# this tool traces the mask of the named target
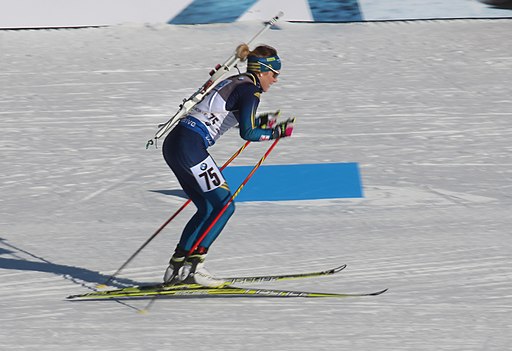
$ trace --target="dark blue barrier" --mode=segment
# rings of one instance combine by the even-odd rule
[[[227,23],[234,22],[253,5],[258,1],[256,0],[225,0],[221,1],[215,0],[194,0],[193,2],[167,23],[173,24],[196,24],[219,23]]]
[[[167,23],[174,24],[195,24],[218,23],[227,23],[236,21],[259,0],[194,0],[183,10]],[[313,17],[313,21],[320,22],[341,22],[362,21],[363,19],[358,0],[307,0]],[[279,5],[275,5],[275,11],[280,10]]]
[[[308,0],[311,11],[315,22],[345,22],[362,21],[363,19],[359,4],[357,0]]]

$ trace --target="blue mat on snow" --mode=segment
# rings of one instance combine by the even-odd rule
[[[362,198],[363,194],[358,165],[357,163],[324,163],[320,164],[265,165],[260,167],[235,199],[236,202],[253,201],[273,201],[296,200],[328,199],[339,198]],[[223,173],[233,193],[252,170],[253,166],[235,166],[226,168]]]

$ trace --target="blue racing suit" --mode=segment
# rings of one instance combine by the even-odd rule
[[[176,176],[183,189],[197,208],[196,212],[184,228],[178,246],[179,250],[189,251],[203,232],[207,229],[230,198],[231,192],[218,167],[208,153],[207,148],[215,143],[224,132],[238,124],[241,137],[246,140],[256,141],[272,139],[272,130],[258,127],[259,122],[256,116],[256,112],[262,91],[259,81],[251,72],[230,77],[220,83],[198,104],[190,111],[188,116],[181,120],[177,126],[168,134],[163,145],[163,157]],[[233,201],[200,244],[200,249],[207,250],[218,236],[236,209]]]

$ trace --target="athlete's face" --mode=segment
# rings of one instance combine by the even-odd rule
[[[279,73],[278,71],[267,71],[269,72],[264,72],[260,73],[259,78],[261,86],[263,91],[266,92],[270,89],[270,86],[278,81],[278,77]]]

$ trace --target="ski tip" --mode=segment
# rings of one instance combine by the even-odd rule
[[[332,270],[334,274],[335,273],[339,272],[341,271],[347,267],[347,266],[348,265],[344,264],[340,266],[335,268]]]
[[[371,296],[375,296],[380,295],[388,291],[388,288],[381,290],[370,294]]]
[[[99,289],[103,289],[107,288],[107,285],[105,284],[100,284],[96,285],[96,288]]]

